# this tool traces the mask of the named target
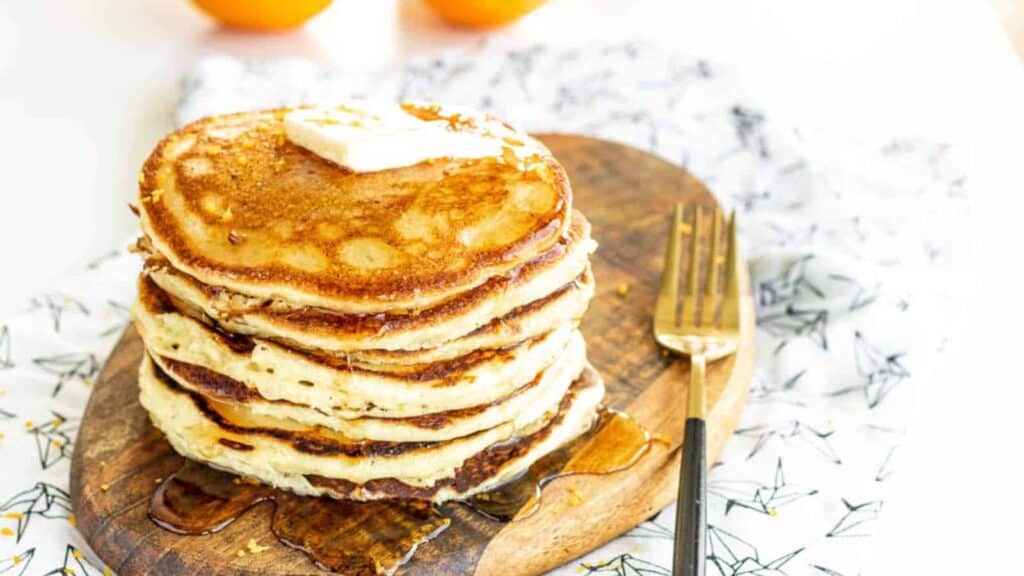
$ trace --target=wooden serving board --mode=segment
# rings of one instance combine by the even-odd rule
[[[540,137],[568,169],[574,191],[574,205],[588,216],[600,246],[592,261],[598,289],[582,328],[588,344],[589,359],[606,380],[608,405],[626,411],[653,432],[670,438],[671,446],[657,442],[633,467],[615,474],[561,477],[545,487],[540,511],[507,524],[489,520],[457,504],[446,506],[445,513],[453,518],[452,525],[434,540],[422,546],[400,574],[534,575],[558,566],[605,543],[656,513],[675,498],[686,402],[687,362],[661,354],[651,334],[651,314],[660,276],[671,208],[676,201],[714,206],[709,190],[684,170],[651,155],[623,145],[578,136],[548,135]],[[156,481],[177,471],[184,461],[152,426],[138,402],[136,373],[143,349],[136,332],[129,328],[113,351],[98,380],[82,420],[71,469],[71,496],[80,529],[95,552],[121,576],[147,574],[188,575],[228,574],[233,575],[322,574],[303,553],[280,544],[269,531],[271,504],[259,505],[216,534],[205,536],[179,536],[159,528],[146,515]],[[747,395],[754,357],[754,311],[747,277],[742,278],[746,299],[742,311],[742,343],[736,356],[709,366],[708,462],[714,462],[737,423]],[[236,555],[251,538],[271,547],[261,554]]]

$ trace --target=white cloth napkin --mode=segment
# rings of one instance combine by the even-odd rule
[[[514,49],[484,48],[417,60],[391,75],[350,74],[303,61],[243,62],[218,56],[201,61],[183,84],[179,123],[217,112],[322,101],[345,96],[431,99],[488,109],[530,130],[589,134],[642,147],[684,166],[704,180],[723,203],[739,210],[745,251],[751,263],[759,316],[757,367],[749,402],[740,425],[710,475],[709,575],[856,575],[870,565],[872,537],[883,514],[887,483],[897,468],[917,384],[926,380],[929,363],[950,335],[934,305],[950,275],[949,240],[965,204],[964,179],[952,150],[942,144],[895,138],[885,143],[825,149],[810,145],[741,93],[721,68],[710,62],[633,43],[579,48],[530,47]],[[32,300],[21,313],[0,322],[0,443],[8,470],[0,478],[0,574],[41,574],[66,568],[88,575],[107,573],[76,532],[66,489],[70,452],[91,382],[124,324],[139,262],[121,250],[92,261],[81,275]],[[555,574],[666,575],[670,573],[673,506],[623,536],[559,570]]]

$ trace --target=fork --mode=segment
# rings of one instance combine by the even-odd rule
[[[724,267],[724,286],[720,291],[718,267],[720,263],[722,215],[717,207],[713,210],[709,246],[703,261],[701,248],[703,210],[698,205],[693,208],[686,287],[681,300],[679,294],[684,209],[682,203],[675,205],[660,290],[656,300],[653,329],[656,340],[665,349],[690,358],[690,379],[677,503],[673,563],[673,576],[703,576],[705,572],[706,520],[706,408],[705,375],[707,363],[727,357],[736,351],[739,338],[739,285],[735,211],[729,218]],[[699,287],[701,269],[706,270],[703,292]]]

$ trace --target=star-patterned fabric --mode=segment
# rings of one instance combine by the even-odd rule
[[[951,335],[938,306],[952,307],[949,241],[965,211],[965,178],[954,150],[939,143],[895,137],[880,143],[815,146],[740,91],[725,70],[712,62],[636,43],[570,48],[539,45],[511,49],[491,46],[414,60],[390,74],[349,73],[298,60],[247,62],[216,56],[200,62],[185,81],[176,120],[180,123],[212,113],[316,102],[346,97],[416,98],[468,105],[490,111],[531,131],[581,133],[627,143],[682,165],[702,179],[726,207],[738,210],[744,251],[750,262],[758,314],[757,361],[748,403],[738,429],[709,475],[709,575],[855,575],[869,573],[873,534],[884,515],[887,483],[897,472],[917,386],[927,386],[931,366]],[[0,477],[0,574],[110,574],[77,533],[67,491],[69,463],[78,423],[94,378],[125,324],[139,261],[122,249],[90,261],[80,273],[26,303],[22,311],[0,322],[0,446],[8,468]],[[674,505],[623,536],[560,569],[555,574],[670,575]]]

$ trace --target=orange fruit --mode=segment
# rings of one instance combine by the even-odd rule
[[[511,22],[534,10],[544,4],[547,0],[423,0],[426,4],[444,20],[454,25],[469,27],[490,27],[503,25]]]
[[[192,0],[193,4],[220,23],[232,27],[262,30],[281,30],[295,27],[303,23],[318,13],[330,4],[331,0]]]

